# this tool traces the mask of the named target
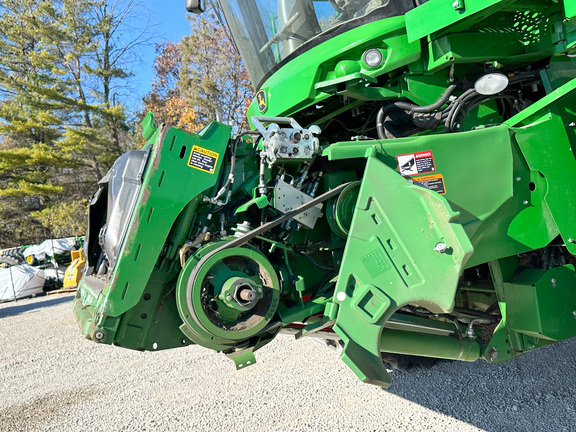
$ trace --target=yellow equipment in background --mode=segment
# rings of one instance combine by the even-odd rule
[[[80,249],[71,251],[71,256],[72,262],[67,268],[65,272],[63,284],[63,289],[69,289],[76,288],[80,279],[82,275],[81,272],[86,262],[82,247]]]

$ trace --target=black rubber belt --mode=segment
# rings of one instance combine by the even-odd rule
[[[214,255],[226,249],[243,246],[252,239],[266,232],[299,214],[341,193],[345,187],[353,182],[348,182],[338,186],[307,202],[289,212],[274,220],[266,223],[251,231],[239,238],[233,240],[221,246],[204,256],[197,264],[192,271],[187,283],[187,288],[193,286],[198,273],[201,268],[206,262],[210,258]],[[191,297],[189,295],[187,299],[188,308],[192,311]],[[204,328],[193,312],[193,317],[197,324]]]

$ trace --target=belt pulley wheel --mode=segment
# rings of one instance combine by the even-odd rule
[[[330,200],[327,205],[327,219],[329,225],[335,234],[344,239],[348,237],[360,188],[361,182],[359,181],[349,183],[338,196]]]
[[[277,275],[272,265],[264,255],[254,249],[242,247],[221,250],[202,263],[200,268],[196,268],[201,259],[223,243],[207,245],[189,259],[178,281],[177,294],[178,309],[184,324],[182,329],[195,343],[215,349],[221,350],[257,335],[269,324],[274,315],[279,302],[280,286]]]

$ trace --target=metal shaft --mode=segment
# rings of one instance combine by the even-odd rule
[[[474,339],[468,338],[464,338],[460,341],[457,337],[431,335],[385,329],[382,333],[380,341],[380,349],[382,352],[448,359],[474,362],[480,357],[480,347]]]

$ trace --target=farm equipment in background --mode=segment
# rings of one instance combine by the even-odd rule
[[[71,238],[48,239],[38,245],[28,245],[11,248],[0,251],[0,301],[9,301],[54,291],[63,287],[67,290],[76,287],[80,276],[80,271],[85,261],[80,246],[85,238],[82,237],[69,237]],[[66,267],[70,264],[70,269]]]
[[[78,283],[82,276],[82,271],[86,263],[85,256],[82,248],[78,248],[80,249],[70,251],[72,261],[66,269],[64,276],[63,283],[63,288],[69,290],[77,287]]]
[[[214,122],[196,135],[163,125],[156,129],[149,115],[143,124],[146,147],[124,154],[102,180],[91,202],[85,252],[88,265],[74,301],[74,312],[84,335],[94,341],[139,350],[159,350],[196,344],[227,354],[240,369],[255,362],[254,352],[282,332],[328,340],[342,347],[341,358],[363,381],[387,387],[391,383],[381,352],[469,361],[504,362],[529,351],[576,335],[576,66],[576,0],[359,0],[354,2],[297,0],[219,0],[213,7],[227,24],[258,93],[247,114],[253,130],[231,134],[230,126]],[[189,1],[188,8],[199,12],[203,5]]]

